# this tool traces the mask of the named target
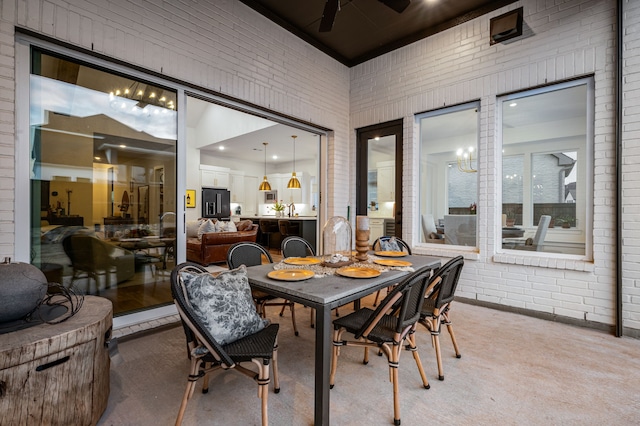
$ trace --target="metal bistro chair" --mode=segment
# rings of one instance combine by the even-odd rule
[[[248,267],[252,266],[261,265],[264,256],[268,263],[273,263],[272,258],[267,249],[259,244],[251,242],[238,242],[230,247],[227,254],[227,264],[230,269],[234,269],[243,264]],[[252,294],[257,307],[258,313],[264,318],[266,318],[266,306],[274,306],[289,307],[291,312],[292,322],[295,336],[299,336],[295,318],[295,311],[293,302],[286,300],[281,302],[276,300],[283,300],[279,298],[261,291],[252,289]]]
[[[451,321],[450,322],[449,313],[459,278],[464,264],[464,260],[462,256],[457,256],[438,269],[434,274],[430,281],[431,292],[427,294],[422,309],[419,322],[423,325],[431,332],[432,344],[435,348],[438,370],[438,376],[439,380],[444,380],[444,376],[442,364],[440,341],[439,337],[442,322],[445,324],[450,335],[457,358],[462,358],[455,337]]]
[[[401,239],[397,237],[387,236],[383,236],[376,239],[371,247],[375,251],[384,250],[388,250],[383,246],[388,245],[390,240],[394,239],[400,251],[406,251],[410,256],[412,253],[411,248],[406,242]],[[373,306],[376,307],[380,296],[381,289],[376,294]],[[387,288],[388,293],[391,287]]]
[[[258,397],[261,398],[262,426],[268,426],[268,385],[270,381],[270,365],[272,360],[273,369],[274,393],[280,392],[278,376],[277,359],[277,342],[278,324],[270,324],[261,330],[226,344],[220,344],[212,335],[207,325],[196,312],[190,301],[189,291],[185,286],[179,273],[188,272],[195,275],[208,274],[206,269],[196,263],[186,262],[175,267],[171,274],[171,290],[186,336],[188,352],[191,363],[185,391],[176,421],[176,425],[181,425],[188,401],[192,397],[196,382],[203,377],[203,394],[208,392],[209,373],[219,369],[226,370],[233,369],[246,375],[256,381],[258,385]],[[249,361],[258,367],[258,373],[241,365]]]
[[[424,388],[428,389],[430,386],[424,372],[416,346],[414,333],[419,319],[431,271],[431,267],[424,267],[414,272],[393,288],[375,311],[368,308],[363,308],[343,317],[334,320],[333,351],[332,366],[330,378],[330,388],[334,386],[338,360],[342,346],[360,346],[365,348],[363,364],[367,364],[369,360],[368,353],[368,348],[376,348],[384,353],[388,359],[389,375],[393,386],[394,408],[394,425],[400,425],[399,380],[398,370],[399,366],[399,358],[402,351],[402,346],[406,342],[411,350],[422,380]],[[345,340],[342,335],[346,332],[353,334],[354,340]]]

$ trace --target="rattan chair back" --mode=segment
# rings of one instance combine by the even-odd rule
[[[308,241],[301,237],[295,236],[289,236],[282,241],[281,248],[282,255],[286,258],[289,257],[300,257],[315,256],[315,252]]]
[[[374,242],[372,246],[373,250],[380,250],[381,248],[381,242],[386,242],[390,240],[391,238],[395,238],[395,240],[403,251],[407,251],[410,256],[412,253],[410,246],[406,242],[401,239],[397,237],[387,236],[383,236],[378,238],[374,241]]]
[[[429,266],[425,266],[414,272],[394,287],[376,309],[364,323],[360,329],[354,333],[355,338],[367,337],[365,333],[388,311],[396,311],[394,332],[402,334],[412,326],[419,320],[426,290],[432,270]]]
[[[230,269],[234,269],[243,264],[248,267],[262,264],[262,256],[266,257],[268,263],[273,263],[273,259],[267,250],[262,246],[253,242],[238,242],[230,247],[227,254],[227,265]]]
[[[430,297],[434,302],[432,306],[439,309],[444,305],[453,301],[458,282],[464,265],[464,260],[463,256],[457,256],[449,261],[435,272],[430,282],[435,282],[439,277],[441,281],[433,287],[432,292],[426,297]]]

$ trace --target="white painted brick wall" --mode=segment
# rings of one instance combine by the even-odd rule
[[[623,315],[623,324],[628,328],[640,329],[640,213],[640,199],[637,192],[640,179],[640,30],[640,2],[634,1],[626,1],[624,12],[624,34],[623,47],[625,54],[623,69],[624,101],[622,115],[623,124],[622,131],[622,195],[623,199],[622,214],[623,251],[622,255]]]
[[[461,296],[576,318],[614,324],[615,249],[612,245],[615,232],[609,219],[614,215],[615,195],[613,109],[614,2],[573,0],[550,2],[525,0],[358,66],[349,70],[235,0],[190,2],[188,10],[176,1],[87,1],[3,0],[0,4],[0,165],[0,256],[12,256],[15,237],[13,197],[14,179],[14,24],[111,57],[224,93],[334,130],[329,139],[328,161],[329,193],[323,195],[330,214],[346,215],[346,207],[355,203],[355,133],[352,129],[404,117],[405,238],[412,241],[419,231],[414,210],[418,204],[416,128],[412,120],[415,113],[475,99],[482,101],[480,133],[482,150],[479,175],[480,253],[469,254],[459,291]],[[594,72],[596,81],[594,216],[594,264],[549,258],[504,259],[515,264],[493,262],[496,199],[495,190],[495,98],[498,94]],[[639,198],[634,191],[640,178],[640,68],[640,2],[629,1],[625,3],[625,77],[623,189],[623,227],[625,236],[623,253],[624,317],[626,327],[640,329],[640,268],[636,259],[640,251]],[[529,32],[513,43],[488,46],[488,19],[522,5]]]
[[[137,66],[213,90],[334,130],[335,136],[329,145],[329,182],[346,182],[351,174],[349,152],[349,72],[346,67],[297,38],[239,2],[230,0],[217,0],[185,3],[168,0],[113,1],[93,0],[47,1],[42,0],[1,0],[0,8],[0,256],[14,256],[14,194],[3,190],[14,188],[14,112],[14,27],[19,26]],[[323,200],[331,200],[328,212],[345,214],[349,198],[349,188],[339,183],[329,186],[329,194],[323,194]]]
[[[404,162],[403,238],[415,244],[419,241],[420,228],[416,212],[418,200],[418,133],[414,121],[414,114],[454,104],[481,99],[478,203],[480,236],[478,253],[465,253],[467,258],[458,294],[463,297],[521,308],[610,324],[615,322],[615,230],[610,218],[615,216],[615,117],[614,113],[615,1],[562,0],[553,2],[522,1],[360,65],[351,69],[351,127],[357,128],[399,118],[405,119]],[[495,256],[497,217],[496,183],[499,179],[495,157],[500,147],[495,139],[495,101],[497,95],[589,74],[595,75],[594,215],[593,263],[552,257]],[[634,220],[624,224],[632,227],[626,235],[625,247],[635,248],[634,259],[640,251],[640,226],[631,224],[640,218],[635,213],[640,200],[636,191],[640,170],[640,150],[634,149],[624,161],[633,169],[626,173],[625,206]],[[489,46],[489,19],[520,6],[524,6],[525,34],[515,41]],[[626,80],[629,98],[640,89],[640,44],[637,30],[630,30],[639,20],[638,2],[626,2],[630,18],[626,21],[628,46],[636,50],[627,59],[631,73]],[[634,133],[625,140],[625,150],[639,147],[640,124],[638,107],[640,96],[635,95],[635,102],[627,102],[627,130]],[[640,315],[631,307],[631,297],[625,298],[626,327],[640,329]],[[625,280],[625,288],[640,289],[640,267],[626,266],[634,275]],[[458,253],[439,247],[414,251],[443,256],[454,256]],[[640,292],[636,292],[636,303],[640,303]]]

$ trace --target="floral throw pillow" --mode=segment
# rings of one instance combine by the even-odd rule
[[[380,246],[382,251],[403,251],[400,245],[395,238],[396,237],[393,237],[388,240],[384,241],[380,240]]]
[[[267,321],[258,316],[253,300],[246,272],[246,266],[242,265],[236,269],[222,272],[215,277],[209,273],[195,274],[184,271],[180,274],[187,292],[187,298],[193,307],[196,314],[218,343],[224,345],[260,331],[267,325]]]

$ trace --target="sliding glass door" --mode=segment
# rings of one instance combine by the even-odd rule
[[[33,48],[31,52],[29,134],[30,146],[30,173],[31,262],[42,269],[50,282],[57,282],[85,294],[98,294],[113,301],[115,316],[172,303],[168,275],[174,263],[176,228],[176,158],[177,134],[176,91],[107,71]]]

